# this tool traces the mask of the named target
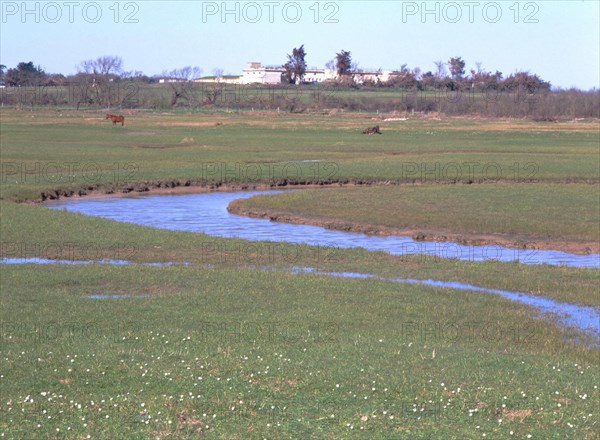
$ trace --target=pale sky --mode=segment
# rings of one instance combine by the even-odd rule
[[[467,73],[479,61],[486,70],[503,72],[505,77],[519,70],[526,70],[539,75],[556,87],[600,88],[600,1],[458,1],[454,2],[390,1],[186,1],[90,1],[68,0],[29,2],[1,0],[0,63],[10,68],[22,61],[32,61],[50,73],[74,73],[81,61],[105,55],[121,56],[127,71],[138,70],[150,75],[190,65],[202,67],[204,75],[211,75],[215,68],[222,68],[226,74],[240,74],[247,61],[259,61],[268,65],[283,64],[293,48],[304,44],[308,66],[321,68],[342,49],[351,51],[353,60],[362,68],[398,69],[402,64],[433,71],[437,60],[448,61],[450,57],[461,56],[467,63]]]

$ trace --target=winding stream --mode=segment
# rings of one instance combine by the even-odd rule
[[[113,198],[74,199],[51,202],[46,206],[55,209],[62,209],[119,221],[140,224],[165,229],[201,232],[214,236],[244,238],[242,239],[298,243],[345,248],[361,247],[373,251],[385,251],[394,255],[420,254],[471,261],[481,261],[491,259],[507,262],[517,261],[523,264],[543,264],[579,267],[600,268],[600,254],[580,255],[554,250],[514,249],[496,245],[470,246],[449,242],[438,242],[416,241],[406,236],[376,236],[353,232],[338,231],[316,226],[281,223],[230,214],[227,210],[228,204],[233,200],[261,194],[276,194],[282,191],[239,191],[235,192],[215,192],[179,195],[153,195]]]
[[[164,229],[200,232],[215,236],[241,238],[251,240],[275,241],[347,248],[360,247],[370,250],[381,250],[397,255],[425,253],[441,257],[475,261],[494,259],[502,261],[517,261],[524,264],[544,264],[594,268],[600,268],[600,255],[578,255],[552,250],[528,250],[512,249],[499,246],[466,246],[454,243],[418,242],[409,237],[393,236],[385,237],[331,230],[315,226],[280,223],[230,214],[226,208],[231,201],[260,194],[275,194],[281,191],[241,191],[237,192],[215,192],[179,195],[152,195],[116,198],[112,197],[68,200],[52,202],[46,206],[53,209],[65,209],[69,211]],[[418,284],[496,294],[534,307],[542,313],[551,313],[559,324],[566,326],[575,326],[593,335],[597,342],[600,338],[600,315],[596,308],[558,302],[547,298],[517,292],[486,288],[464,283],[435,280],[424,280],[380,277],[373,274],[345,272],[323,272],[313,268],[300,267],[293,270],[297,273],[314,273],[331,276],[381,279],[399,283]],[[127,262],[115,261],[107,264],[122,264]],[[108,296],[97,296],[98,300],[112,297]],[[1,261],[6,264],[18,262]]]

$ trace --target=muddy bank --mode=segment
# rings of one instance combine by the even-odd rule
[[[499,245],[507,248],[524,249],[558,250],[575,254],[586,255],[600,253],[600,242],[575,242],[560,240],[544,240],[521,238],[516,238],[512,236],[496,234],[472,234],[466,235],[437,230],[402,229],[378,225],[366,224],[344,220],[317,218],[264,209],[248,208],[243,206],[244,200],[235,200],[228,205],[228,211],[233,214],[242,215],[250,217],[267,219],[278,222],[312,225],[334,230],[363,233],[370,235],[389,236],[408,236],[417,241],[452,242],[467,246]]]
[[[298,188],[334,187],[353,186],[406,185],[414,186],[423,185],[496,184],[534,184],[538,183],[581,184],[588,184],[595,185],[600,184],[600,179],[590,178],[534,179],[455,179],[426,181],[420,178],[404,179],[343,178],[303,180],[282,179],[269,181],[250,182],[212,181],[200,179],[177,179],[145,181],[118,185],[110,184],[100,184],[84,185],[73,188],[60,188],[41,191],[38,196],[28,197],[15,196],[11,199],[16,202],[25,202],[40,203],[50,200],[58,200],[62,198],[69,198],[103,196],[119,196],[146,193],[160,194],[205,192],[210,191],[229,191]]]
[[[469,261],[484,261],[492,259],[503,262],[517,262],[525,264],[543,264],[587,268],[600,268],[600,254],[580,255],[554,250],[524,250],[498,246],[467,246],[453,242],[418,241],[406,236],[380,236],[334,230],[316,226],[271,221],[267,219],[231,214],[227,208],[234,201],[260,195],[281,194],[285,189],[229,191],[209,191],[180,194],[151,194],[135,197],[97,197],[51,201],[47,202],[48,208],[75,212],[85,215],[99,217],[119,222],[131,223],[161,229],[203,233],[213,237],[234,238],[252,241],[276,242],[300,244],[339,248],[363,248],[370,251],[381,251],[394,255],[418,254]],[[304,211],[299,215],[308,215]],[[377,219],[372,223],[381,221]]]

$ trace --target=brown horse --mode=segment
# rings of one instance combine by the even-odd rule
[[[125,120],[124,116],[120,115],[118,115],[106,114],[106,120],[110,119],[113,123],[113,125],[116,125],[116,123],[120,122],[123,127],[124,125],[124,120]]]
[[[379,126],[373,126],[375,127],[370,127],[363,130],[362,133],[363,134],[381,134]]]

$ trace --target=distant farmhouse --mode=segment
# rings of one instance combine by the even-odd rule
[[[285,72],[284,68],[280,66],[264,66],[259,62],[249,62],[243,70],[243,74],[240,76],[206,77],[195,80],[197,82],[218,82],[238,84],[282,84],[282,77]],[[358,84],[362,84],[366,82],[386,82],[397,72],[377,70],[379,71],[361,71],[353,72],[354,82]],[[329,69],[307,69],[303,78],[303,83],[318,83],[330,81],[334,81],[338,78],[337,71]]]

